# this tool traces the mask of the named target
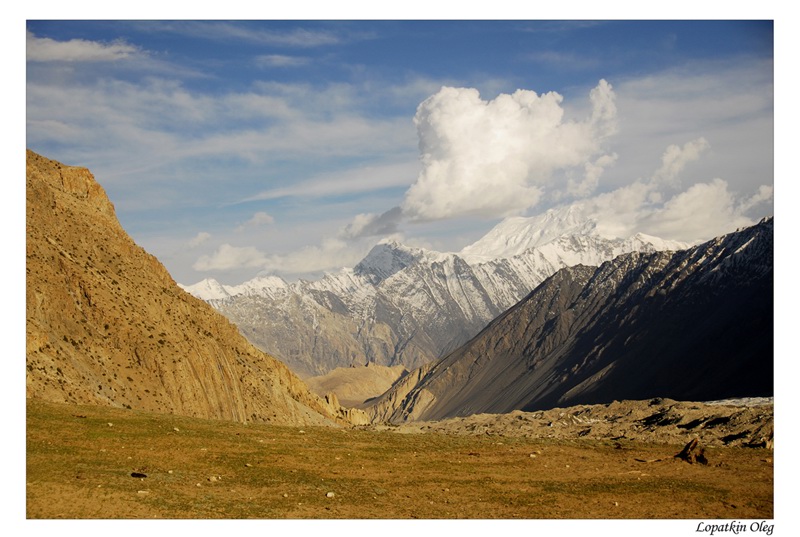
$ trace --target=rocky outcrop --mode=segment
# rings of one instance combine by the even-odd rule
[[[397,385],[366,408],[376,421],[434,420],[480,413],[505,413],[515,410],[536,410],[576,404],[606,403],[614,400],[665,397],[680,400],[709,400],[736,397],[773,395],[773,220],[767,218],[759,224],[684,251],[624,254],[598,268],[581,266],[562,269],[492,323],[469,343],[437,362],[407,376],[417,383]]]
[[[158,260],[136,245],[119,225],[112,203],[87,169],[64,165],[27,151],[26,340],[26,396],[58,402],[105,405],[217,419],[294,424],[347,423],[350,413],[313,394],[286,366],[252,346],[229,321],[204,302],[181,290]]]
[[[523,437],[573,441],[578,439],[614,441],[622,449],[621,443],[634,442],[653,442],[678,445],[693,442],[708,446],[733,446],[749,448],[774,449],[774,406],[772,398],[718,401],[710,403],[677,401],[664,398],[642,401],[616,401],[606,404],[584,405],[527,412],[517,410],[504,414],[480,414],[431,422],[407,422],[389,429],[402,433],[436,432],[451,435],[484,435],[506,437]],[[637,459],[638,463],[658,461]]]

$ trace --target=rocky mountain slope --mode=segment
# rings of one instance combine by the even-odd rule
[[[344,410],[335,403],[312,394],[286,366],[252,346],[229,321],[206,304],[180,289],[163,266],[132,241],[117,221],[112,203],[87,169],[64,165],[27,151],[27,257],[26,396],[59,402],[105,405],[207,418],[294,424],[321,424],[357,418],[362,415]]]
[[[482,413],[506,413],[515,410],[537,410],[561,406],[658,397],[700,401],[733,397],[773,395],[773,221],[770,217],[759,224],[680,252],[633,253],[622,255],[598,267],[578,266],[562,269],[537,287],[531,294],[497,319],[467,344],[437,362],[412,372],[367,408],[376,421],[431,420]]]
[[[491,321],[559,269],[578,264],[599,264],[624,252],[683,248],[687,245],[638,234],[627,239],[604,238],[596,232],[595,223],[582,217],[575,208],[564,208],[535,217],[509,219],[459,254],[434,252],[389,241],[378,244],[358,265],[315,281],[302,281],[290,284],[274,276],[261,277],[237,286],[224,286],[211,279],[183,288],[206,300],[237,325],[251,343],[274,354],[302,376],[320,375],[336,368],[370,362],[385,366],[401,365],[410,369],[426,364],[464,344]]]

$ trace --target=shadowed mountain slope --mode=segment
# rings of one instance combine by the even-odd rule
[[[773,392],[773,220],[769,218],[752,227],[715,239],[686,251],[624,254],[596,268],[581,266],[562,269],[537,287],[530,295],[499,317],[468,343],[436,363],[412,372],[366,409],[376,421],[431,420],[482,413],[505,413],[516,409],[531,410],[661,396],[681,400],[706,400],[750,396],[770,396]]]
[[[207,304],[180,289],[157,259],[135,244],[120,226],[111,202],[87,169],[67,166],[27,151],[27,255],[26,396],[50,401],[104,405],[208,418],[292,424],[321,424],[347,420],[351,413],[315,395],[284,365],[250,345],[232,324]]]

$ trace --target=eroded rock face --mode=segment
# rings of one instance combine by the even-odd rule
[[[208,418],[293,424],[327,424],[347,421],[351,413],[312,394],[302,382],[281,363],[251,346],[232,324],[210,306],[179,288],[159,261],[133,242],[117,221],[112,203],[87,169],[64,165],[27,151],[27,255],[26,396],[61,402],[106,405]]]

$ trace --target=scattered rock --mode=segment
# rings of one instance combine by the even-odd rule
[[[516,411],[506,414],[483,414],[431,422],[409,422],[390,429],[399,433],[424,430],[460,435],[482,435],[488,432],[499,436],[514,437],[569,439],[576,438],[609,440],[618,449],[626,449],[620,441],[635,441],[668,443],[682,446],[697,437],[704,447],[726,446],[773,449],[774,440],[773,417],[773,404],[771,399],[752,403],[731,401],[724,405],[710,403],[682,402],[664,398],[655,400],[633,401],[617,401],[607,404],[579,405],[565,409],[554,409],[531,412]],[[577,417],[580,419],[560,419],[561,415]]]
[[[175,428],[174,426],[173,431],[178,432],[180,432],[180,429],[176,427]]]
[[[695,462],[706,465],[709,463],[706,457],[705,458],[704,448],[699,446],[699,441],[696,437],[688,443],[679,453],[674,456],[691,464]]]
[[[335,493],[331,491],[330,491],[326,493],[326,497],[329,498],[333,498],[335,495]]]
[[[130,475],[135,478],[146,478],[147,476],[148,475],[140,472],[132,472]]]

